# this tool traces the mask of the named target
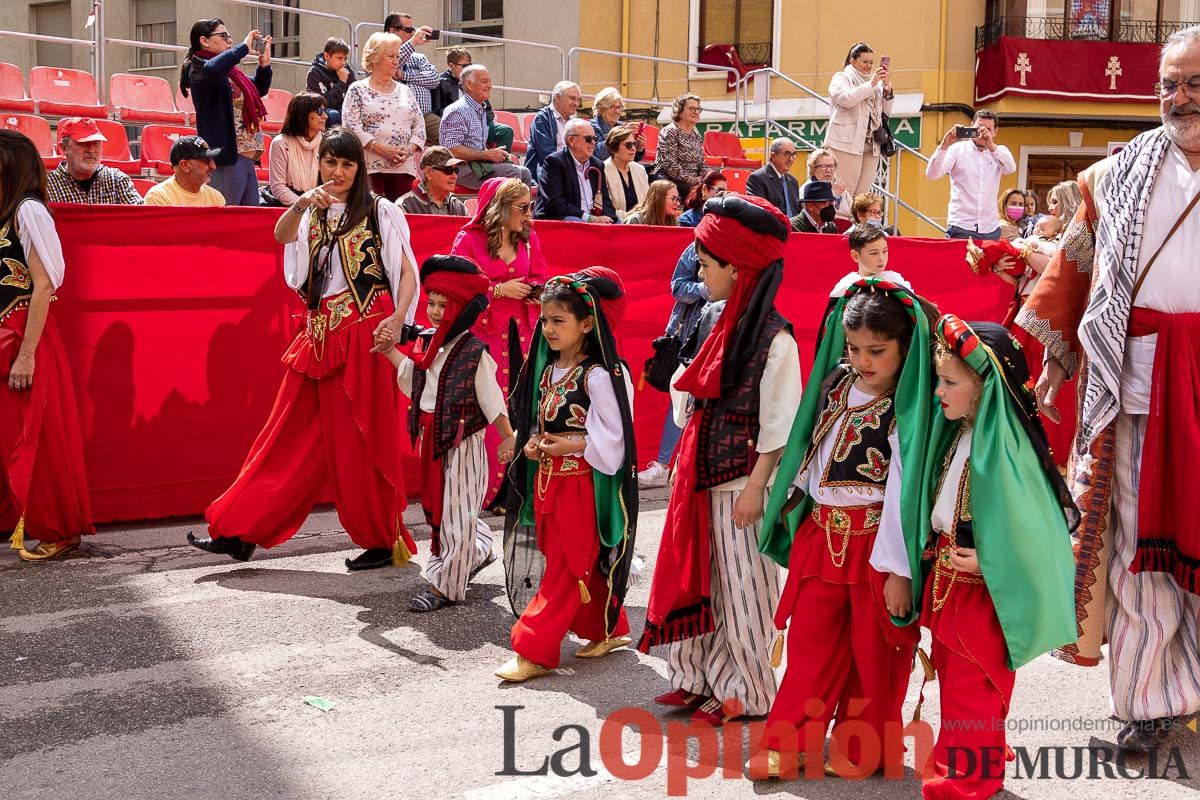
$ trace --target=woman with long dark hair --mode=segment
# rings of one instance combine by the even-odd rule
[[[261,98],[270,90],[272,78],[270,49],[272,39],[256,30],[250,31],[243,42],[235,45],[222,19],[201,19],[192,25],[189,38],[189,48],[180,72],[180,92],[186,97],[191,94],[196,113],[197,132],[210,146],[221,150],[214,160],[217,166],[211,178],[211,185],[222,193],[229,205],[260,205],[255,167],[263,149],[261,124],[268,114]],[[258,67],[252,80],[237,66],[252,50],[258,54]]]
[[[18,132],[0,129],[0,371],[5,385],[0,390],[0,473],[6,487],[0,502],[0,528],[13,531],[11,546],[24,561],[42,561],[60,557],[78,548],[82,535],[94,533],[73,384],[64,349],[49,309],[54,293],[64,279],[65,263],[54,223],[47,206],[46,173],[35,144]],[[33,550],[26,548],[26,539],[39,540]]]
[[[418,287],[407,223],[400,209],[370,192],[362,148],[353,132],[340,128],[324,136],[320,149],[321,184],[303,195],[278,219],[275,239],[285,246],[284,272],[287,284],[301,294],[309,313],[283,357],[287,370],[272,412],[232,486],[206,510],[211,538],[199,539],[188,533],[188,541],[198,548],[246,562],[257,546],[274,547],[294,535],[328,484],[332,486],[339,519],[352,540],[366,552],[346,562],[351,571],[405,563],[416,548],[401,519],[406,504],[400,458],[395,374],[383,353],[397,344],[401,328],[413,321]]]
[[[891,113],[894,97],[888,65],[877,65],[874,52],[866,42],[858,42],[848,51],[842,70],[834,74],[829,85],[831,115],[823,145],[833,151],[838,165],[837,174],[844,182],[851,198],[869,190],[875,179],[880,157],[880,147],[873,134],[882,124],[882,115]]]
[[[316,187],[319,173],[319,145],[327,124],[329,112],[324,98],[316,93],[300,92],[290,100],[280,135],[272,143],[269,164],[269,187],[274,198],[282,205],[290,205],[298,200],[300,195]]]

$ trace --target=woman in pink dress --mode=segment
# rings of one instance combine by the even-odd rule
[[[510,350],[518,346],[523,358],[527,354],[532,334],[540,313],[538,294],[548,275],[546,263],[536,236],[531,230],[533,209],[530,190],[519,178],[496,178],[485,181],[479,189],[476,216],[457,234],[451,253],[469,258],[478,264],[491,280],[490,304],[472,330],[487,346],[499,369],[497,377],[507,397],[521,364],[510,364]],[[504,467],[495,455],[501,438],[489,427],[486,440],[490,471],[485,507],[494,505],[504,476]]]

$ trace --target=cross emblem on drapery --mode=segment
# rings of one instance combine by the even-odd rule
[[[1020,52],[1018,56],[1013,70],[1020,73],[1020,86],[1027,86],[1026,77],[1027,73],[1032,71],[1032,66],[1029,58],[1027,52]]]
[[[1120,62],[1118,56],[1112,56],[1109,60],[1105,72],[1106,76],[1110,76],[1110,83],[1109,90],[1117,90],[1116,77],[1123,75]]]

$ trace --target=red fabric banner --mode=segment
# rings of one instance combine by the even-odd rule
[[[272,236],[278,209],[177,209],[154,207],[54,206],[54,213],[68,264],[64,285],[52,310],[63,337],[76,386],[94,514],[98,522],[198,514],[230,484],[270,409],[284,369],[279,359],[302,319],[303,306],[282,280],[282,253]],[[630,302],[619,341],[637,385],[652,340],[663,333],[672,304],[668,282],[680,253],[692,239],[691,230],[639,227],[616,229],[573,223],[538,222],[535,227],[552,272],[563,273],[594,265],[608,265],[621,272]],[[965,243],[893,237],[890,266],[905,275],[920,294],[968,319],[1001,319],[1009,299],[1004,283],[973,276],[965,262]],[[779,308],[794,324],[807,381],[817,322],[835,281],[853,268],[844,236],[794,234],[789,245]],[[644,463],[655,457],[667,404],[667,396],[645,385],[634,393],[639,459]],[[462,218],[409,216],[417,259],[448,251]],[[413,497],[421,484],[416,459],[405,433],[397,444],[406,455],[406,481]]]
[[[998,42],[977,53],[975,103],[985,103],[1010,95],[1062,100],[1158,103],[1152,88],[1158,80],[1159,44],[1136,44],[1101,41],[1069,41],[1000,37]]]

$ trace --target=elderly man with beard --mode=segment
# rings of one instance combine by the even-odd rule
[[[1058,653],[1066,660],[1086,666],[1099,663],[1101,642],[1107,638],[1112,710],[1126,724],[1117,741],[1126,750],[1146,751],[1161,744],[1175,723],[1200,711],[1200,526],[1200,498],[1190,485],[1200,434],[1194,399],[1200,390],[1200,286],[1196,255],[1200,250],[1200,78],[1200,25],[1171,34],[1161,52],[1159,93],[1163,126],[1139,135],[1118,154],[1090,167],[1078,179],[1084,200],[1064,236],[1062,245],[1016,321],[1046,346],[1046,365],[1036,389],[1040,407],[1056,420],[1055,400],[1067,376],[1079,375],[1080,417],[1068,477],[1084,519],[1078,531],[1076,585],[1079,640]]]
[[[66,159],[47,175],[47,191],[50,202],[84,204],[142,204],[143,200],[135,188],[130,177],[114,168],[102,165],[102,145],[107,140],[93,119],[76,117],[61,120],[58,125],[59,149]]]

